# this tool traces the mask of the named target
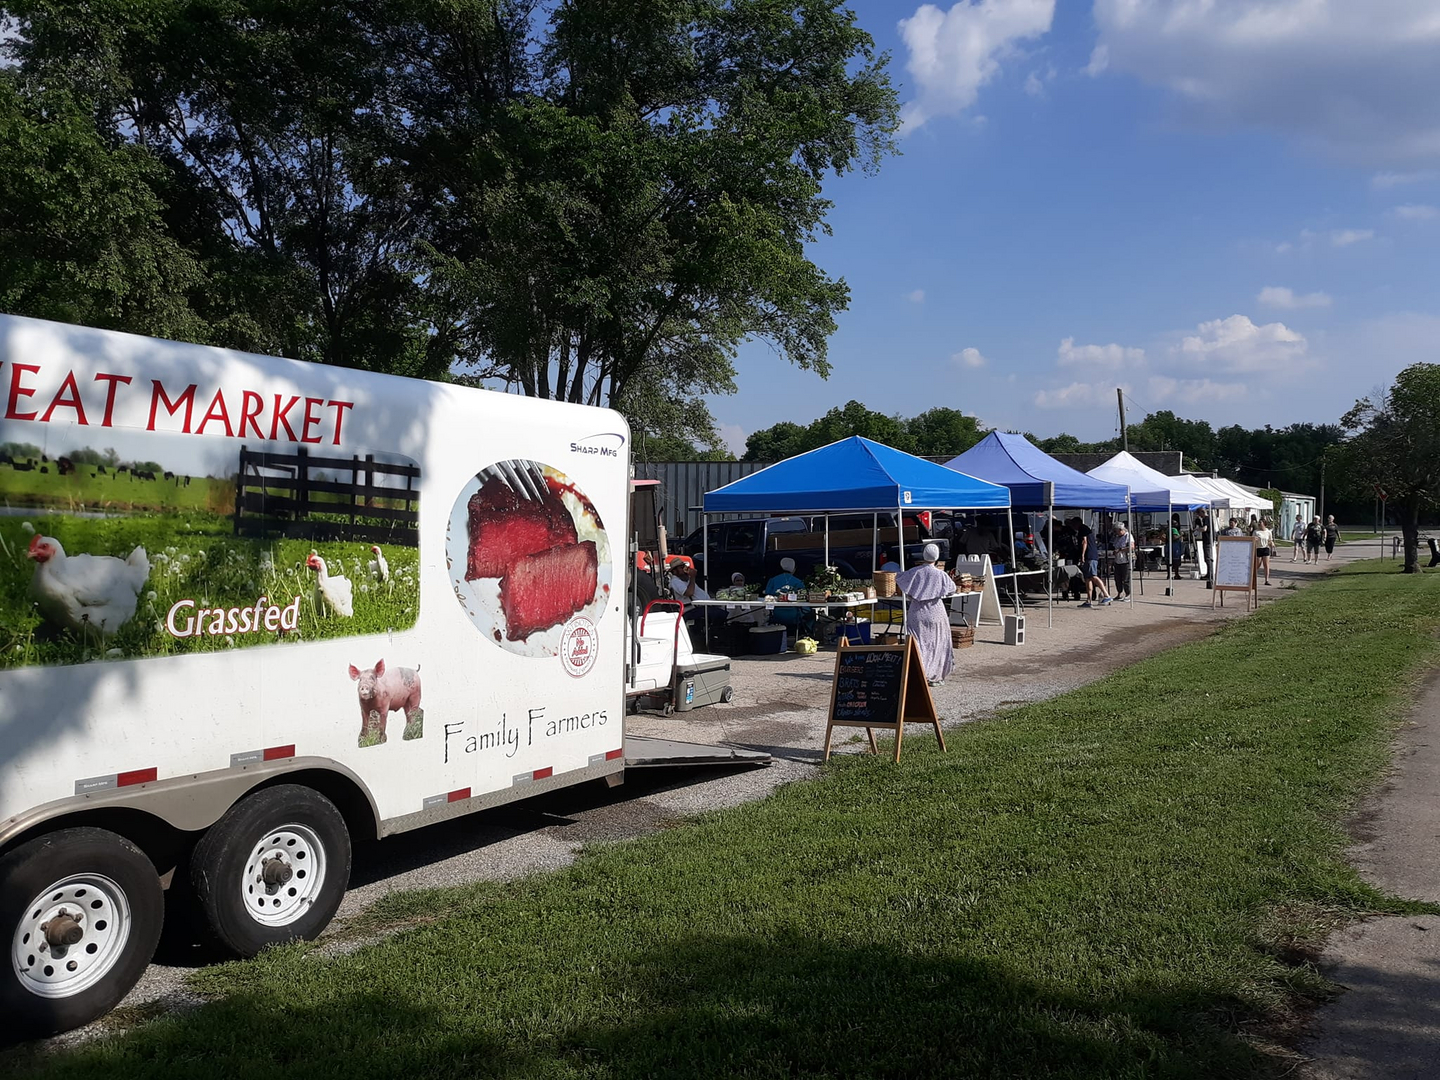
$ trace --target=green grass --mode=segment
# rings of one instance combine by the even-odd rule
[[[67,664],[99,659],[129,659],[268,644],[279,640],[277,633],[261,633],[174,638],[164,627],[165,617],[176,600],[192,599],[198,607],[224,608],[255,603],[263,594],[282,606],[301,596],[299,631],[284,637],[291,641],[377,633],[414,626],[418,609],[418,553],[415,548],[383,545],[392,576],[387,587],[371,582],[369,544],[291,539],[263,540],[234,537],[231,518],[202,512],[149,514],[104,518],[85,518],[37,511],[31,517],[0,517],[0,668],[44,664]],[[68,554],[88,553],[126,558],[137,545],[145,548],[152,568],[132,619],[102,645],[44,622],[28,591],[37,565],[25,555],[32,536],[32,531],[58,539]],[[331,574],[349,576],[353,587],[353,617],[346,619],[318,611],[314,601],[315,574],[303,566],[311,550],[321,553]]]
[[[130,473],[116,474],[112,471],[100,475],[92,465],[79,465],[73,473],[60,477],[56,463],[50,462],[46,474],[38,470],[17,471],[7,465],[0,465],[0,501],[11,506],[47,506],[61,509],[118,510],[136,509],[226,512],[234,508],[235,487],[232,481],[193,476],[189,485],[159,478],[153,481],[135,479]]]
[[[594,848],[568,871],[451,891],[394,894],[370,913],[376,923],[415,921],[413,927],[342,958],[295,947],[201,972],[193,981],[214,1003],[36,1063],[47,1077],[272,1076],[278,1068],[309,1078],[525,1076],[567,1077],[998,1076],[1274,1076],[1294,1065],[1268,1038],[1327,989],[1304,958],[1328,926],[1361,910],[1421,910],[1376,894],[1344,863],[1344,813],[1385,769],[1388,744],[1418,673],[1436,659],[1440,576],[1403,577],[1372,563],[1346,569],[1195,644],[1164,653],[1075,692],[952,732],[947,755],[916,736],[900,766],[864,754],[841,757],[817,780],[637,841]]]

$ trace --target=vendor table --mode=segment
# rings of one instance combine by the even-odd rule
[[[740,609],[744,612],[782,608],[809,609],[819,613],[832,608],[854,609],[860,607],[872,606],[877,603],[876,599],[805,601],[770,600],[762,597],[753,599],[716,599],[687,601],[685,607]],[[705,638],[707,649],[709,644],[709,620],[705,625]]]

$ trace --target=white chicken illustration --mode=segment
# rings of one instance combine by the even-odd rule
[[[316,587],[314,597],[317,610],[323,611],[328,610],[343,617],[351,617],[353,613],[352,584],[348,578],[338,575],[330,576],[324,559],[312,551],[306,565],[317,573]]]
[[[370,549],[375,558],[369,562],[368,567],[371,574],[378,584],[387,584],[389,580],[389,571],[388,564],[380,547],[373,544]]]
[[[138,596],[150,573],[149,559],[143,547],[137,546],[126,559],[88,554],[67,555],[59,540],[36,533],[28,547],[27,556],[37,563],[29,590],[45,620],[56,626],[101,639],[112,636],[135,615]]]

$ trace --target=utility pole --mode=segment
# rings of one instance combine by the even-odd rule
[[[1119,414],[1122,446],[1122,450],[1128,453],[1128,434],[1126,425],[1124,401],[1123,398],[1123,389],[1117,387],[1117,397],[1119,405]]]
[[[1322,523],[1326,521],[1325,512],[1325,480],[1326,460],[1322,451],[1320,480],[1319,503],[1318,514]]]

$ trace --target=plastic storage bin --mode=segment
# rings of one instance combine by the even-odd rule
[[[751,654],[759,655],[772,655],[784,653],[787,647],[787,627],[778,625],[751,628],[750,633]]]

